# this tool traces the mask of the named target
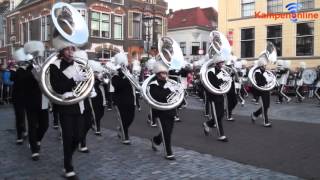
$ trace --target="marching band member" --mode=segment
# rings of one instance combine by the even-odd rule
[[[48,110],[49,106],[49,102],[47,98],[42,93],[38,82],[39,78],[38,73],[40,68],[31,64],[27,68],[27,73],[25,79],[26,86],[24,90],[26,95],[25,98],[26,102],[26,111],[28,123],[28,130],[30,147],[32,154],[32,160],[36,161],[39,160],[40,147],[41,141],[45,134],[48,128],[49,124],[49,112]],[[24,45],[24,50],[25,48],[26,53],[32,53],[34,57],[33,61],[37,58],[42,58],[44,54],[44,46],[42,42],[38,41],[30,41]]]
[[[52,64],[50,66],[50,80],[53,90],[60,94],[64,94],[63,95],[64,100],[73,96],[72,90],[78,82],[86,81],[89,78],[81,71],[77,71],[78,67],[73,58],[73,54],[75,51],[75,47],[71,44],[64,41],[58,36],[57,38],[53,39],[53,47],[59,50],[58,60],[57,60]],[[83,138],[82,130],[84,122],[83,111],[84,113],[84,102],[80,101],[79,103],[68,105],[60,105],[56,104],[56,109],[60,115],[60,123],[62,132],[63,146],[64,158],[64,162],[65,178],[75,178],[77,177],[72,164],[72,157],[75,150],[77,149],[78,145]]]
[[[25,101],[26,103],[25,96],[26,96],[24,88],[26,87],[25,80],[27,72],[26,70],[28,65],[27,61],[24,60],[31,60],[26,58],[28,57],[24,54],[24,50],[25,49],[21,48],[19,50],[15,51],[13,55],[14,59],[18,61],[19,65],[15,73],[12,73],[11,77],[10,78],[13,83],[12,97],[14,110],[15,114],[15,118],[16,122],[15,122],[17,133],[17,138],[16,143],[18,144],[22,144],[23,142],[23,137],[26,132],[25,115]]]
[[[157,46],[152,46],[150,52],[151,58],[148,60],[147,64],[147,68],[149,72],[149,76],[150,75],[155,72],[153,72],[154,65],[156,62],[156,57],[158,54],[159,53],[158,50]],[[148,119],[148,123],[149,123],[151,127],[157,127],[157,124],[154,117],[153,118],[152,110],[151,106],[149,106]]]
[[[151,140],[152,144],[152,148],[155,152],[159,149],[156,147],[162,143],[163,143],[166,155],[165,156],[166,159],[171,160],[175,160],[175,158],[172,151],[171,144],[171,135],[173,130],[174,124],[175,109],[167,110],[160,110],[152,109],[152,113],[155,119],[158,119],[158,125],[160,129],[161,132],[156,136],[154,136]],[[160,102],[167,103],[167,97],[171,92],[170,87],[167,87],[166,82],[167,84],[168,74],[168,68],[161,62],[157,62],[154,66],[153,72],[156,74],[156,79],[152,82],[150,84],[150,93],[153,98],[157,101]]]
[[[227,108],[226,106],[227,111],[227,115],[226,113],[227,119],[229,121],[234,121],[234,118],[232,116],[232,112],[233,110],[236,106],[238,102],[237,97],[235,86],[235,83],[239,83],[237,77],[235,73],[238,73],[233,71],[230,73],[231,79],[232,77],[232,82],[231,89],[227,92],[226,97],[226,102]],[[228,67],[232,70],[233,66],[234,65],[232,60],[227,60],[226,65]]]
[[[222,95],[213,94],[207,91],[207,93],[208,97],[207,97],[210,104],[211,112],[213,113],[211,118],[210,120],[203,123],[204,132],[206,136],[208,136],[210,131],[210,128],[212,128],[216,126],[218,130],[218,136],[219,134],[218,140],[223,142],[227,142],[228,140],[224,133],[222,121],[222,119],[224,116],[224,96]],[[224,61],[226,60],[221,54],[214,59],[215,63],[215,72],[214,74],[211,70],[208,74],[208,76],[210,83],[215,87],[220,89],[220,85],[225,81],[229,81],[230,77],[224,77],[221,72],[221,68],[223,67]]]
[[[235,74],[236,73],[239,79],[238,81],[240,82],[235,82],[236,95],[237,95],[241,102],[240,102],[242,106],[246,103],[245,102],[242,90],[243,88],[243,78],[241,70],[242,69],[242,65],[241,61],[237,61],[234,63],[234,67],[236,70]]]
[[[268,111],[270,104],[270,91],[263,91],[256,88],[256,90],[258,98],[261,97],[262,100],[261,107],[256,111],[251,114],[251,119],[253,123],[254,123],[257,118],[262,114],[264,121],[264,127],[271,127],[271,123],[269,122],[268,115]],[[266,78],[268,77],[264,75],[266,69],[267,61],[261,57],[258,61],[257,65],[259,69],[257,71],[256,69],[255,77],[254,77],[258,86],[263,86],[267,84],[271,80]]]
[[[278,63],[278,67],[279,67],[276,74],[277,74],[278,83],[280,87],[279,87],[278,91],[279,90],[278,96],[279,100],[275,103],[279,104],[283,102],[283,98],[284,96],[287,100],[287,102],[290,102],[291,100],[291,98],[287,96],[284,92],[285,86],[287,84],[287,80],[289,76],[290,71],[289,68],[289,61],[285,61],[279,60]]]
[[[131,68],[132,74],[136,81],[139,82],[140,79],[139,78],[141,71],[140,61],[138,59],[137,53],[134,51],[132,54],[132,56],[133,60],[132,58]],[[136,101],[136,105],[138,109],[138,111],[141,111],[140,100],[140,93],[139,91],[135,89]]]
[[[297,102],[302,102],[304,99],[305,97],[300,93],[303,93],[302,87],[303,85],[303,81],[302,76],[303,72],[306,67],[306,63],[304,62],[300,62],[300,69],[299,67],[296,73],[296,92]]]
[[[314,93],[317,99],[320,101],[320,96],[319,92],[320,86],[320,66],[318,66],[317,69],[317,79],[315,80],[315,84],[316,88]]]
[[[114,95],[115,104],[116,104],[120,118],[119,123],[120,121],[120,128],[121,134],[120,136],[122,140],[122,143],[127,145],[131,144],[128,133],[128,130],[130,126],[134,119],[135,113],[135,90],[132,86],[130,82],[126,77],[121,70],[121,68],[118,69],[118,74],[112,77],[112,86],[113,84],[115,90]],[[115,55],[115,64],[119,66],[126,66],[128,65],[128,61],[126,55],[123,53],[119,53]]]

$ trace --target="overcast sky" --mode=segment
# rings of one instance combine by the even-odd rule
[[[194,7],[214,7],[217,11],[217,6],[218,0],[164,0],[168,2],[168,9],[178,10],[181,9],[186,9]]]

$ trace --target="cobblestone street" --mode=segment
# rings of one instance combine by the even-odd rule
[[[152,152],[149,140],[136,137],[132,137],[132,145],[128,146],[120,144],[115,131],[103,129],[103,137],[94,136],[92,132],[89,132],[88,140],[89,154],[82,154],[77,152],[74,157],[74,161],[75,169],[81,179],[86,180],[91,180],[121,179],[125,180],[134,179],[162,179],[244,179],[300,179],[296,177],[284,174],[231,161],[210,155],[204,154],[178,147],[174,147],[174,151],[177,159],[176,161],[168,161],[164,159],[161,151],[157,152]],[[54,130],[50,127],[41,145],[41,157],[39,162],[33,162],[30,157],[31,154],[26,142],[21,146],[15,145],[15,131],[13,127],[12,108],[2,108],[0,111],[1,120],[0,159],[0,178],[7,180],[22,180],[26,179],[31,180],[51,180],[61,179],[63,163],[62,154],[62,146],[61,142],[58,138],[58,131]],[[3,124],[10,124],[5,126]]]

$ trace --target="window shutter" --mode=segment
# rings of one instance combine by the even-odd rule
[[[132,38],[133,36],[133,12],[128,12],[128,38]]]

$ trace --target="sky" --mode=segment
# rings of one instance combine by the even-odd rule
[[[217,10],[218,5],[217,7],[218,0],[164,0],[168,2],[168,9],[173,9],[174,11],[177,10],[182,9],[186,9],[194,7],[198,7],[198,6],[202,8],[205,7],[213,7]]]

